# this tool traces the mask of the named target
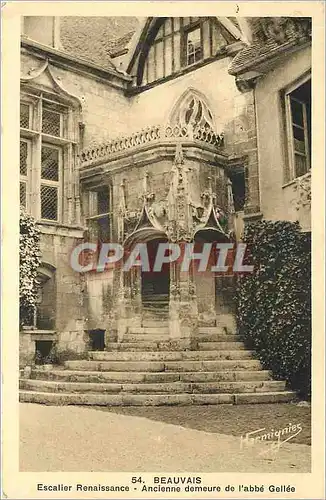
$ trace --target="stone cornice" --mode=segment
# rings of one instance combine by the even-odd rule
[[[47,59],[58,66],[69,69],[69,70],[89,76],[100,79],[109,85],[125,89],[127,84],[133,79],[129,76],[112,69],[102,67],[78,57],[56,49],[41,44],[26,38],[27,37],[21,37],[21,43],[22,49],[35,56],[43,59]]]
[[[226,155],[216,150],[214,146],[207,144],[184,140],[180,141],[174,140],[175,141],[161,143],[149,144],[144,145],[133,151],[126,150],[117,154],[108,162],[100,159],[91,165],[85,166],[80,168],[80,179],[82,183],[90,184],[97,183],[101,177],[121,172],[131,167],[131,165],[136,168],[151,164],[151,165],[160,161],[166,159],[172,162],[175,157],[177,143],[182,145],[184,158],[191,160],[199,161],[202,163],[219,164],[222,168],[227,164],[228,160]]]
[[[64,236],[74,238],[83,238],[84,228],[80,226],[65,225],[63,224],[53,222],[53,223],[42,221],[37,221],[37,225],[42,235],[51,235]]]

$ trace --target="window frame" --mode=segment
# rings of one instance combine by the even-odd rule
[[[20,104],[28,104],[30,112],[29,123],[29,128],[20,127],[20,140],[29,141],[30,147],[30,168],[28,173],[27,186],[27,197],[26,210],[34,216],[37,221],[55,225],[59,225],[67,222],[64,212],[65,207],[68,203],[64,196],[66,187],[66,172],[68,180],[70,170],[73,170],[74,158],[74,145],[76,145],[75,119],[72,105],[65,100],[47,91],[45,91],[28,87],[22,90],[21,95]],[[59,154],[58,181],[53,181],[46,179],[42,179],[42,147],[44,146],[59,150]],[[56,219],[47,219],[42,217],[41,208],[41,185],[56,187],[58,192],[57,213]],[[42,120],[43,116],[43,109],[47,109],[47,103],[51,103],[58,108],[54,111],[60,113],[60,135],[53,135],[43,132]],[[26,181],[25,177],[22,182]]]
[[[27,144],[27,156],[26,175],[24,175],[19,172],[19,180],[20,184],[24,184],[25,186],[25,206],[23,205],[27,213],[30,209],[30,190],[31,192],[30,184],[31,180],[32,158],[32,145],[31,140],[21,137],[20,138],[20,143],[23,142]],[[21,201],[19,205],[22,205]]]
[[[181,67],[190,67],[199,63],[204,60],[203,39],[203,22],[198,21],[195,23],[190,25],[183,28],[181,36],[182,36],[182,41],[181,62]],[[190,55],[188,51],[188,37],[192,32],[199,30],[200,38],[200,52],[201,56],[200,59],[196,60],[196,50],[193,51],[194,60],[191,64],[189,61],[189,57]]]
[[[107,217],[109,221],[109,242],[111,242],[113,237],[113,189],[111,184],[106,184],[108,185],[104,185],[93,187],[88,191],[88,214],[85,219],[89,227],[91,222],[95,222],[96,223],[103,219]],[[109,200],[109,210],[106,212],[98,213],[98,202],[97,193],[107,188],[107,192]],[[98,244],[101,244],[105,242],[99,241],[98,235],[97,240]]]
[[[42,140],[41,149],[41,153],[44,146],[45,147],[59,151],[58,158],[58,180],[56,181],[51,180],[42,178],[42,162],[41,160],[40,179],[40,220],[48,222],[59,222],[62,218],[62,210],[63,179],[64,176],[63,173],[64,152],[62,147],[43,141]],[[57,219],[48,219],[42,216],[42,194],[41,190],[42,186],[52,187],[57,189]]]
[[[309,142],[309,137],[307,113],[307,103],[301,101],[295,97],[290,95],[301,86],[311,80],[311,75],[310,73],[297,80],[285,89],[284,92],[283,97],[285,105],[286,139],[286,143],[289,169],[289,181],[294,180],[308,173],[311,168],[311,160]],[[291,100],[298,102],[302,105],[303,113],[303,127],[300,126],[304,133],[305,154],[295,150],[293,130],[293,126],[299,127],[299,125],[294,122],[292,117]],[[304,174],[298,175],[297,176],[296,167],[295,155],[299,155],[304,157],[306,161],[306,170]]]

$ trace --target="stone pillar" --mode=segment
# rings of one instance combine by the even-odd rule
[[[130,287],[131,291],[130,300],[130,309],[131,307],[130,313],[131,323],[134,327],[135,325],[140,326],[141,322],[142,314],[142,307],[141,284],[141,267],[132,267],[130,271]]]
[[[129,272],[124,272],[122,266],[121,266],[115,271],[119,273],[117,302],[116,313],[116,318],[118,341],[121,342],[125,333],[126,333],[131,326],[141,326],[141,293],[140,268],[132,268]]]
[[[170,271],[170,292],[169,315],[169,327],[170,339],[174,341],[179,340],[189,340],[190,345],[191,339],[196,335],[198,328],[198,314],[196,292],[196,287],[193,272],[193,266],[190,267],[189,271],[182,271],[181,266],[182,261],[178,261],[171,264]]]

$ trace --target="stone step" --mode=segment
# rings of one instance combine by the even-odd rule
[[[83,405],[106,406],[150,406],[173,405],[201,405],[234,404],[269,403],[284,402],[288,402],[296,399],[295,393],[291,391],[284,391],[253,393],[225,394],[152,394],[145,395],[135,394],[117,394],[69,393],[50,393],[38,391],[31,391],[21,390],[19,396],[21,402],[39,403],[51,405]]]
[[[135,335],[169,335],[169,327],[166,325],[159,325],[156,327],[145,326],[139,327],[132,327],[128,329],[128,333],[126,335],[130,334]]]
[[[172,349],[174,342],[168,340],[164,342],[150,342],[146,341],[136,342],[127,342],[123,341],[119,343],[115,342],[109,342],[106,347],[106,351],[122,351],[129,352],[140,351],[168,351]],[[243,342],[204,342],[198,344],[198,350],[230,350],[245,349]],[[177,341],[178,349],[182,349],[186,350],[189,349],[189,345],[188,341],[181,341]]]
[[[151,315],[153,315],[153,320],[157,316],[164,315],[168,315],[169,311],[169,309],[165,303],[161,302],[151,302],[153,303],[148,302],[143,306],[142,311],[143,316],[144,314],[149,315],[149,319],[151,319]]]
[[[98,361],[175,361],[192,360],[196,361],[205,360],[212,360],[227,359],[231,360],[248,359],[253,359],[254,352],[252,351],[241,349],[231,351],[227,350],[212,351],[214,350],[203,351],[142,351],[126,352],[120,351],[116,352],[102,351],[92,351],[88,353],[90,359]]]
[[[209,360],[199,361],[143,361],[100,361],[82,360],[66,361],[64,366],[68,369],[73,370],[102,371],[144,371],[149,372],[180,371],[205,371],[236,370],[262,370],[260,362],[252,359],[236,360],[223,360],[214,361]]]
[[[115,394],[123,392],[127,393],[150,394],[163,394],[167,393],[172,394],[192,393],[207,394],[213,394],[270,392],[281,391],[285,389],[285,382],[280,381],[252,382],[218,382],[194,383],[190,382],[152,383],[100,383],[78,382],[65,382],[25,379],[19,380],[19,388],[25,390],[47,392],[84,393],[113,393]]]
[[[129,343],[129,342],[133,343],[150,342],[165,342],[169,341],[170,338],[168,333],[158,334],[150,334],[130,333],[126,333],[123,337],[123,342]]]
[[[206,326],[202,327],[198,327],[198,333],[199,335],[214,334],[228,334],[229,329],[226,326],[220,325],[216,326],[210,326],[212,327]]]
[[[80,371],[57,369],[55,368],[51,370],[33,369],[31,374],[32,380],[48,380],[74,382],[84,382],[107,383],[111,382],[126,383],[168,383],[181,381],[182,382],[219,382],[248,381],[252,382],[259,381],[266,381],[271,380],[271,376],[268,370],[250,371],[249,370],[204,372],[128,372],[100,371]]]
[[[166,302],[169,302],[169,295],[165,293],[161,294],[157,293],[151,293],[147,295],[144,292],[143,297],[143,302],[148,300],[153,301],[157,301],[162,300]]]
[[[185,340],[174,341],[167,338],[163,341],[151,341],[129,342],[123,341],[119,343],[108,343],[106,347],[106,351],[114,352],[119,351],[129,352],[140,351],[160,351],[183,350],[189,350],[189,341]]]
[[[162,299],[163,300],[155,300],[149,299],[142,303],[142,310],[143,312],[157,310],[165,310],[168,314],[169,310],[169,303],[166,301]]]
[[[240,337],[237,335],[223,332],[221,333],[200,333],[197,335],[195,337],[198,342],[226,342],[241,341]]]
[[[206,351],[211,350],[213,351],[218,350],[216,351],[223,350],[235,350],[239,349],[241,350],[245,349],[245,346],[243,342],[236,341],[232,342],[227,342],[221,341],[219,342],[198,342],[198,349],[201,350]]]
[[[169,311],[165,308],[154,305],[142,310],[142,316],[143,320],[159,322],[160,321],[166,321],[167,323]]]
[[[164,317],[159,317],[159,318],[151,316],[150,318],[145,318],[147,317],[142,318],[142,327],[144,328],[148,328],[159,329],[163,327],[168,328],[168,322],[166,318]]]
[[[137,333],[126,333],[123,337],[123,342],[132,342],[130,343],[139,342],[156,342],[174,340],[169,336],[168,329],[163,331],[165,333],[157,333],[162,330],[155,329],[156,333],[149,333],[148,334],[148,329],[143,330],[139,328],[132,330]],[[198,335],[193,338],[199,343],[208,342],[240,342],[240,337],[236,335],[226,334],[209,334],[207,335]],[[146,333],[140,333],[145,330]]]

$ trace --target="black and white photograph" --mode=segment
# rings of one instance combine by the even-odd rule
[[[321,2],[281,2],[290,15],[273,15],[256,2],[208,2],[207,10],[188,2],[142,2],[142,16],[137,15],[137,2],[125,3],[120,12],[105,2],[79,2],[59,2],[52,16],[51,3],[39,2],[40,8],[19,16],[19,60],[10,80],[18,89],[16,120],[12,127],[17,145],[11,153],[12,173],[7,175],[6,211],[2,219],[16,225],[13,258],[18,256],[16,303],[7,303],[6,315],[16,308],[17,321],[11,332],[3,331],[17,351],[13,390],[6,396],[17,399],[18,473],[35,473],[28,489],[8,498],[180,498],[323,498],[323,474],[316,475],[312,497],[294,481],[313,476],[312,457],[324,419],[316,414],[324,400],[323,385],[324,342],[323,305],[324,298],[322,249],[316,254],[314,217],[323,249],[324,188],[320,182],[317,213],[312,178],[323,170],[324,89],[323,57],[313,59],[313,46],[323,53],[324,14]],[[312,286],[318,282],[320,294],[315,305]],[[161,5],[162,15],[143,16],[158,11],[152,4]],[[228,482],[223,482],[219,473],[229,473]],[[322,468],[324,449],[318,449]],[[3,170],[11,168],[3,161]]]

